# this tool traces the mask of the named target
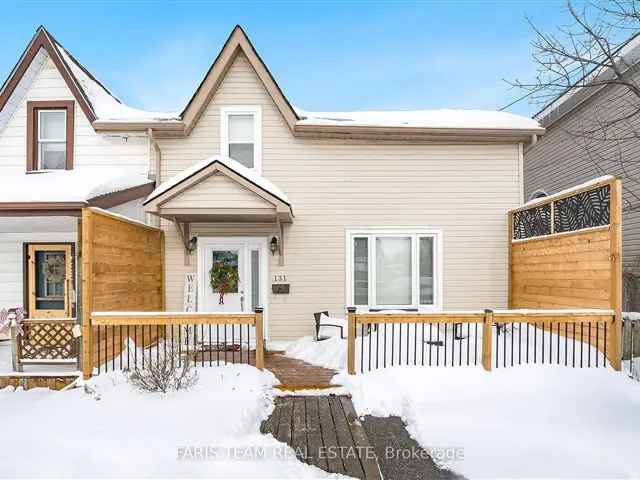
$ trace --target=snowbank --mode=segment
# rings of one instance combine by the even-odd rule
[[[236,478],[327,478],[329,474],[296,460],[292,450],[273,438],[259,433],[260,422],[272,411],[272,387],[277,381],[273,375],[245,365],[231,365],[223,367],[199,369],[200,382],[193,390],[161,394],[142,393],[130,387],[121,371],[95,377],[91,382],[99,397],[85,393],[84,389],[57,392],[41,389],[25,391],[8,388],[0,391],[0,404],[3,410],[2,433],[6,441],[0,451],[0,477],[201,477]],[[193,459],[207,449],[210,453],[205,460]],[[252,452],[239,458],[229,458],[239,452]]]
[[[437,451],[462,448],[464,457],[448,462],[448,466],[469,478],[560,478],[637,478],[640,474],[640,458],[637,454],[638,426],[640,422],[640,384],[607,369],[586,369],[531,365],[523,368],[501,369],[488,372],[475,368],[446,368],[396,367],[360,375],[350,376],[343,372],[333,380],[350,390],[358,415],[372,414],[377,416],[400,415],[407,424],[410,434],[424,447]]]

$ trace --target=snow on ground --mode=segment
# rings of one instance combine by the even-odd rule
[[[374,360],[377,352],[380,366],[385,359],[382,336],[376,348],[376,333],[356,340],[356,370],[360,371],[360,347],[365,347],[365,374],[346,375],[346,341],[335,337],[321,342],[306,337],[290,345],[286,354],[311,363],[342,371],[331,380],[351,393],[358,413],[381,416],[400,415],[408,425],[409,433],[425,448],[432,449],[435,459],[443,459],[462,448],[463,458],[442,463],[469,478],[594,477],[636,477],[640,475],[640,458],[637,454],[637,433],[640,428],[640,384],[628,378],[628,370],[618,373],[608,368],[575,368],[554,365],[558,358],[564,363],[565,344],[570,365],[574,350],[572,342],[545,331],[545,364],[524,364],[509,368],[496,367],[492,357],[493,372],[486,372],[480,366],[458,367],[460,354],[465,362],[467,349],[472,360],[475,353],[474,341],[455,340],[455,368],[406,367],[406,325],[401,336],[396,325],[393,352],[396,366],[367,372],[369,341]],[[523,363],[526,350],[526,328],[520,332],[515,328],[500,336],[499,346],[494,335],[493,348],[503,350],[505,337],[508,351],[513,337],[517,364],[517,339],[522,341]],[[409,362],[413,363],[414,353],[421,364],[422,331],[409,330]],[[581,348],[585,367],[590,349],[595,364],[595,348],[576,341],[575,352],[578,366]],[[534,345],[532,327],[529,338],[530,360],[536,350],[539,363],[542,351],[541,330]],[[387,335],[386,364],[391,365],[391,340]],[[549,339],[552,346],[552,365],[548,363]],[[431,348],[438,350],[444,357],[444,346]],[[479,325],[478,343],[480,347],[482,330]],[[449,346],[447,356],[449,366],[451,350]],[[418,335],[414,351],[414,332]],[[401,338],[403,351],[398,352]],[[449,330],[448,342],[453,338]]]
[[[328,478],[329,474],[296,460],[293,451],[273,438],[259,433],[260,422],[272,411],[272,387],[277,381],[273,375],[246,365],[230,365],[223,367],[199,369],[200,381],[192,390],[166,394],[142,393],[130,386],[122,372],[114,372],[94,377],[90,383],[100,397],[86,393],[83,388],[60,392],[40,389],[25,391],[8,388],[0,390],[0,405],[3,411],[2,424],[3,437],[9,439],[0,450],[0,477],[205,477],[228,478]]]
[[[560,478],[628,478],[640,476],[640,457],[637,453],[640,424],[640,384],[607,369],[576,369],[554,366],[530,366],[524,368],[502,369],[486,372],[479,368],[449,368],[396,367],[353,376],[341,373],[333,380],[350,390],[358,415],[370,414],[378,416],[400,415],[408,425],[409,433],[425,448],[432,449],[436,457],[461,449],[462,455],[445,463],[452,469],[470,478]]]

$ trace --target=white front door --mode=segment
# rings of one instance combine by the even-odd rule
[[[250,312],[257,306],[265,306],[265,288],[267,279],[266,268],[266,239],[258,237],[198,237],[198,312]]]

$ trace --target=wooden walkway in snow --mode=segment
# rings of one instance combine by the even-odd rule
[[[371,445],[356,413],[350,398],[346,396],[285,396],[275,398],[275,409],[271,416],[262,423],[261,433],[270,433],[277,439],[291,446],[300,460],[332,473],[339,473],[362,479],[373,479],[378,480],[382,478],[374,449]]]

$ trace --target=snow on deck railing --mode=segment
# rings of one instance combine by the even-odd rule
[[[361,373],[381,368],[397,366],[482,366],[488,369],[528,364],[549,364],[576,367],[605,367],[613,350],[607,346],[613,338],[611,334],[616,312],[609,309],[556,309],[534,310],[529,309],[456,311],[422,313],[416,312],[383,312],[357,313],[355,308],[350,308],[348,312],[347,369],[350,374],[356,373],[357,363]]]

